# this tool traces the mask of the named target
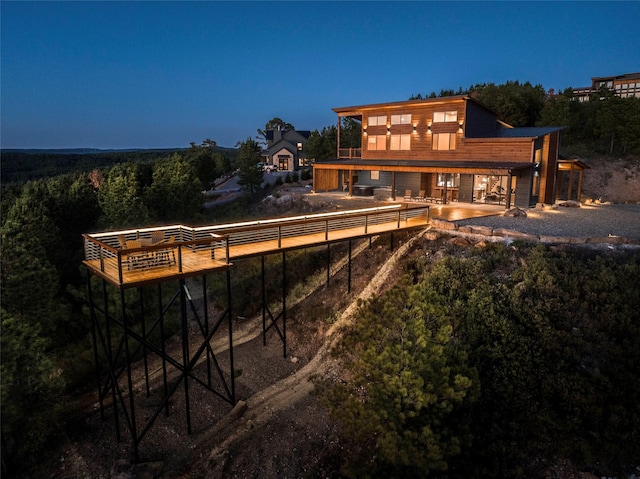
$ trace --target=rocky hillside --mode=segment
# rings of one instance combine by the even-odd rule
[[[582,159],[590,168],[584,173],[582,200],[599,200],[604,202],[640,204],[640,158],[636,157],[621,158],[601,157]]]

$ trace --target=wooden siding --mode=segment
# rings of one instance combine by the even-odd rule
[[[477,135],[486,133],[495,129],[497,125],[497,115],[473,101],[457,98],[445,101],[423,102],[414,103],[410,102],[375,105],[363,108],[356,113],[362,117],[362,158],[367,160],[386,159],[448,160],[455,161],[466,160],[524,162],[532,162],[531,138],[468,138]],[[433,134],[450,133],[456,135],[456,146],[454,150],[432,150]],[[411,137],[410,150],[390,150],[391,135],[408,133]],[[433,123],[434,112],[457,111],[457,121]],[[385,150],[368,150],[369,136],[385,136]],[[411,114],[411,124],[391,125],[391,115],[401,115]],[[368,125],[368,117],[386,117],[386,125]],[[355,115],[355,111],[349,113]]]
[[[519,171],[518,174],[513,177],[514,185],[512,185],[512,190],[515,186],[515,193],[514,206],[525,208],[532,206],[530,203],[531,197],[531,187],[532,181],[531,170],[525,170],[523,171]]]
[[[542,150],[542,161],[540,175],[540,185],[539,200],[548,204],[553,204],[555,201],[555,191],[557,163],[557,152],[559,148],[559,132],[555,132],[547,136],[546,135]]]
[[[339,189],[338,173],[337,169],[335,170],[319,169],[314,169],[313,182],[313,189],[318,192],[323,191],[330,191]]]

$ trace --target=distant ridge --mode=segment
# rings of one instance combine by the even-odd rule
[[[181,151],[189,148],[181,147],[179,148],[141,148],[119,149],[108,149],[86,148],[72,148],[50,149],[15,149],[4,148],[0,149],[3,152],[31,154],[90,154],[109,153],[120,152],[124,153],[128,152],[151,151],[157,151],[159,152],[166,151],[170,152],[175,151]]]

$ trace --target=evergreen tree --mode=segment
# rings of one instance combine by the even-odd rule
[[[263,172],[259,165],[261,158],[261,150],[259,144],[250,138],[239,144],[239,151],[237,160],[237,164],[239,171],[239,176],[238,183],[246,191],[253,193],[259,189],[263,181]]]

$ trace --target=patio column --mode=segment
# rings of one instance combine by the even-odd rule
[[[350,169],[349,172],[349,196],[352,197],[353,195],[353,180],[354,176],[353,173],[353,169]]]
[[[506,205],[505,205],[507,210],[511,208],[511,199],[512,179],[512,175],[510,172],[508,175],[506,193]]]
[[[396,175],[395,171],[392,171],[392,182],[391,189],[392,189],[391,193],[391,197],[392,201],[395,201],[396,199],[396,193],[395,195],[396,189]]]
[[[581,200],[581,195],[583,176],[583,172],[582,168],[579,172],[578,184],[577,189],[577,201],[580,202]]]
[[[567,196],[567,200],[572,200],[572,196],[573,178],[573,166],[572,166],[569,173],[569,179]]]

